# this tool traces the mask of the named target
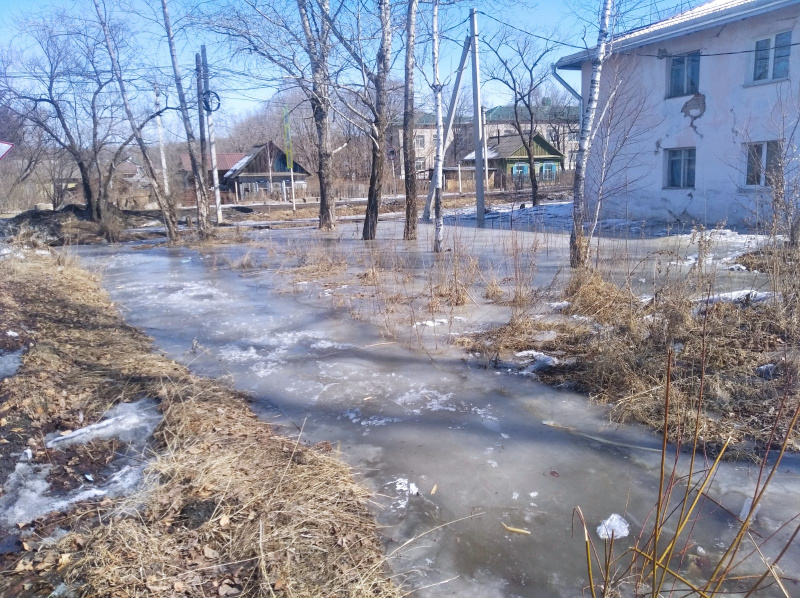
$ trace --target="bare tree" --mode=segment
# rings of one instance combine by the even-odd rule
[[[363,32],[364,21],[360,6],[356,6],[352,14],[352,28],[347,36],[341,22],[334,23],[329,14],[323,15],[331,27],[331,31],[353,62],[361,78],[360,87],[344,84],[340,81],[339,85],[357,97],[370,113],[368,133],[372,142],[372,154],[367,205],[362,235],[363,240],[374,240],[376,236],[379,209],[382,193],[385,162],[385,144],[389,110],[389,76],[391,67],[392,35],[391,5],[389,0],[376,0],[376,12],[377,24],[376,31],[369,33]],[[367,58],[369,51],[364,43],[372,36],[379,39],[374,61]],[[355,113],[360,112],[352,102],[349,107]]]
[[[203,238],[208,235],[208,199],[205,181],[205,171],[206,165],[199,162],[195,148],[195,140],[192,128],[178,61],[174,35],[167,5],[167,0],[161,0],[164,26],[170,51],[172,67],[184,130],[186,135],[189,155],[195,183],[197,202],[198,228],[199,235]]]
[[[258,78],[283,90],[300,89],[310,106],[316,135],[316,167],[320,190],[319,229],[330,230],[336,228],[335,201],[332,192],[332,159],[337,150],[332,148],[330,119],[331,103],[330,85],[331,25],[329,0],[302,0],[278,1],[246,0],[229,4],[222,9],[204,17],[204,22],[227,39],[234,55],[242,57],[256,56],[270,64],[270,72],[264,74],[261,61],[249,70]]]
[[[105,209],[104,199],[97,196],[93,182],[93,173],[102,173],[101,162],[108,147],[122,142],[122,117],[118,105],[118,97],[111,86],[110,66],[100,50],[103,43],[101,33],[82,20],[62,11],[41,14],[19,26],[26,31],[30,42],[24,51],[14,55],[7,53],[3,56],[0,77],[0,91],[4,93],[9,109],[29,125],[42,131],[49,141],[66,152],[75,162],[88,212],[93,219],[101,220]]]
[[[103,33],[105,43],[111,63],[113,75],[117,83],[125,111],[126,116],[132,130],[132,135],[138,146],[142,155],[153,192],[162,214],[168,239],[175,240],[178,236],[177,219],[174,206],[168,197],[163,195],[159,186],[154,166],[149,156],[142,134],[141,129],[133,114],[121,68],[115,50],[116,43],[112,38],[106,10],[101,10],[100,0],[93,0],[99,23]],[[114,161],[112,161],[112,169],[109,177],[109,181],[113,180]]]
[[[486,43],[494,58],[493,63],[489,67],[489,79],[500,83],[511,93],[514,116],[513,126],[525,148],[528,160],[532,205],[538,205],[538,184],[535,157],[535,138],[538,133],[542,104],[541,89],[548,79],[549,71],[544,61],[556,46],[545,36],[534,36],[519,31],[503,30]]]
[[[403,161],[405,174],[404,181],[406,200],[404,235],[404,240],[413,240],[417,238],[417,182],[415,170],[416,156],[414,142],[415,114],[415,104],[414,99],[415,93],[414,84],[416,23],[419,0],[408,0],[406,23],[405,76],[403,122]]]

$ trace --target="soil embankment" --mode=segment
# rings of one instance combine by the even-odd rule
[[[42,474],[56,510],[27,521],[25,517],[0,531],[0,597],[45,596],[64,583],[86,596],[396,596],[397,589],[386,579],[382,550],[367,503],[370,493],[354,481],[348,467],[332,455],[328,443],[312,446],[277,434],[250,409],[248,397],[216,381],[193,377],[186,368],[154,352],[150,339],[126,324],[94,277],[66,257],[19,250],[0,260],[0,354],[24,351],[18,372],[0,383],[0,501],[12,501],[18,489],[11,481],[22,468]],[[110,435],[83,443],[52,442],[104,420],[112,406],[156,398],[162,421],[137,459],[145,465],[133,495],[113,497],[109,484],[121,474],[117,461],[126,453],[126,464],[136,460],[123,440]],[[15,505],[13,512],[25,513],[24,505]]]

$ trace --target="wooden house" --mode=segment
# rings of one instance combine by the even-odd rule
[[[295,189],[304,193],[307,186],[307,182],[310,172],[296,161],[293,161],[293,167],[289,169],[286,153],[279,147],[271,141],[265,144],[256,146],[224,174],[224,179],[226,187],[233,191],[239,201],[256,202],[263,198],[263,194],[290,193],[290,186],[293,178]]]
[[[490,182],[490,186],[497,188],[508,188],[508,181],[518,181],[524,185],[525,180],[529,178],[529,161],[528,154],[518,133],[511,135],[497,135],[487,140],[487,160],[490,174],[494,171],[494,185]],[[542,181],[551,181],[557,179],[558,171],[564,169],[565,156],[541,135],[537,133],[533,139],[533,146],[534,162],[536,166],[538,179]],[[475,156],[474,150],[464,158],[463,162],[466,166],[474,168]]]

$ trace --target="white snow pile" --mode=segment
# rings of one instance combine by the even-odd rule
[[[558,359],[547,354],[534,350],[525,350],[527,351],[516,352],[516,357],[525,359],[531,362],[525,369],[520,372],[524,375],[531,375],[543,370],[555,367],[560,363]]]
[[[92,440],[116,438],[123,442],[132,443],[148,437],[152,434],[161,419],[161,414],[157,411],[155,401],[148,399],[142,399],[136,402],[119,404],[108,412],[106,419],[99,422],[62,435],[54,434],[48,435],[46,444],[47,448],[60,448],[78,444],[84,444]]]
[[[554,302],[550,302],[546,305],[553,311],[558,313],[564,310],[570,305],[569,301],[563,300],[565,301]]]
[[[31,463],[28,455],[23,454],[14,471],[10,474],[3,487],[4,494],[0,498],[0,528],[11,528],[19,524],[26,524],[50,512],[63,511],[76,502],[102,496],[107,498],[128,493],[140,483],[147,460],[141,458],[147,442],[161,418],[156,408],[156,402],[150,399],[143,399],[133,403],[121,404],[110,410],[107,419],[61,436],[48,437],[46,444],[48,448],[59,448],[100,438],[105,439],[115,437],[128,444],[132,453],[139,453],[132,460],[122,456],[116,463],[120,468],[101,484],[95,485],[88,476],[87,483],[67,493],[53,493],[47,479],[52,466],[48,464]]]
[[[724,293],[720,293],[709,296],[711,297],[697,299],[696,302],[711,305],[718,303],[733,303],[739,305],[746,305],[764,302],[778,297],[777,293],[769,291],[759,291],[751,289],[743,289]]]
[[[412,326],[417,327],[433,327],[439,325],[447,325],[449,321],[446,317],[441,319],[438,319],[422,321],[417,322]]]
[[[613,538],[618,539],[623,538],[628,536],[630,531],[628,522],[623,517],[618,514],[612,514],[597,527],[596,532],[601,539],[608,539]]]

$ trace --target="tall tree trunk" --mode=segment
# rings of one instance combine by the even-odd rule
[[[373,127],[373,140],[371,172],[364,226],[362,236],[363,240],[374,240],[376,236],[379,208],[382,192],[385,157],[385,136],[387,124],[388,100],[388,90],[387,83],[391,62],[391,12],[389,0],[379,0],[379,4],[381,27],[381,42],[376,61],[377,67],[373,82],[375,91],[375,105]]]
[[[113,73],[119,87],[126,115],[143,158],[148,176],[150,180],[156,200],[162,213],[168,240],[173,242],[178,236],[177,219],[174,207],[167,197],[163,196],[160,189],[154,167],[142,137],[141,131],[135,120],[129,101],[121,69],[114,50],[106,19],[101,10],[98,0],[94,0],[94,4],[100,24],[102,28],[107,49],[112,65]],[[113,169],[109,174],[109,185],[113,174]]]
[[[592,71],[588,95],[580,133],[574,180],[573,219],[573,225],[570,240],[570,265],[574,268],[584,267],[588,264],[589,252],[589,241],[584,234],[583,227],[587,212],[585,189],[586,169],[591,146],[590,139],[595,117],[600,90],[601,72],[606,56],[612,0],[603,0],[596,52],[592,60]]]
[[[404,178],[406,201],[404,235],[404,240],[413,240],[417,238],[417,223],[418,217],[417,200],[416,155],[414,143],[415,109],[414,86],[416,19],[419,0],[409,0],[406,23],[405,83],[404,100],[403,133],[403,158],[405,174]]]
[[[315,35],[310,22],[307,0],[297,0],[298,7],[306,43],[306,52],[309,57],[312,74],[312,86],[310,98],[317,135],[318,175],[320,190],[319,230],[332,230],[336,228],[335,207],[335,198],[331,195],[332,153],[330,145],[330,133],[329,112],[330,106],[329,87],[330,77],[329,70],[330,40],[330,0],[320,0],[319,5],[323,18],[318,21],[319,34]]]
[[[438,253],[442,251],[443,233],[442,194],[444,129],[442,119],[442,89],[439,72],[439,38],[438,21],[439,0],[433,0],[432,31],[432,47],[433,87],[435,102],[436,138],[434,173],[434,182],[435,188],[434,195],[435,234],[434,243],[434,252]]]
[[[530,144],[531,149],[529,152],[529,177],[531,185],[531,203],[533,207],[539,204],[539,196],[538,192],[539,190],[538,179],[536,173],[536,164],[532,149],[533,149],[533,143]]]
[[[332,155],[330,145],[330,130],[327,107],[323,106],[322,102],[311,100],[317,134],[318,148],[318,176],[320,188],[319,230],[332,230],[336,229],[335,206],[335,200],[331,194],[331,187]]]
[[[205,184],[204,170],[205,166],[199,163],[195,146],[195,139],[193,134],[181,76],[167,4],[167,0],[161,0],[165,29],[169,46],[173,71],[180,107],[180,111],[187,139],[188,150],[196,187],[198,210],[198,231],[202,239],[208,235],[208,202]]]
[[[91,183],[91,178],[88,167],[80,156],[74,157],[79,171],[83,193],[86,201],[86,208],[92,220],[99,221],[102,216],[102,211],[99,203],[95,197]]]

